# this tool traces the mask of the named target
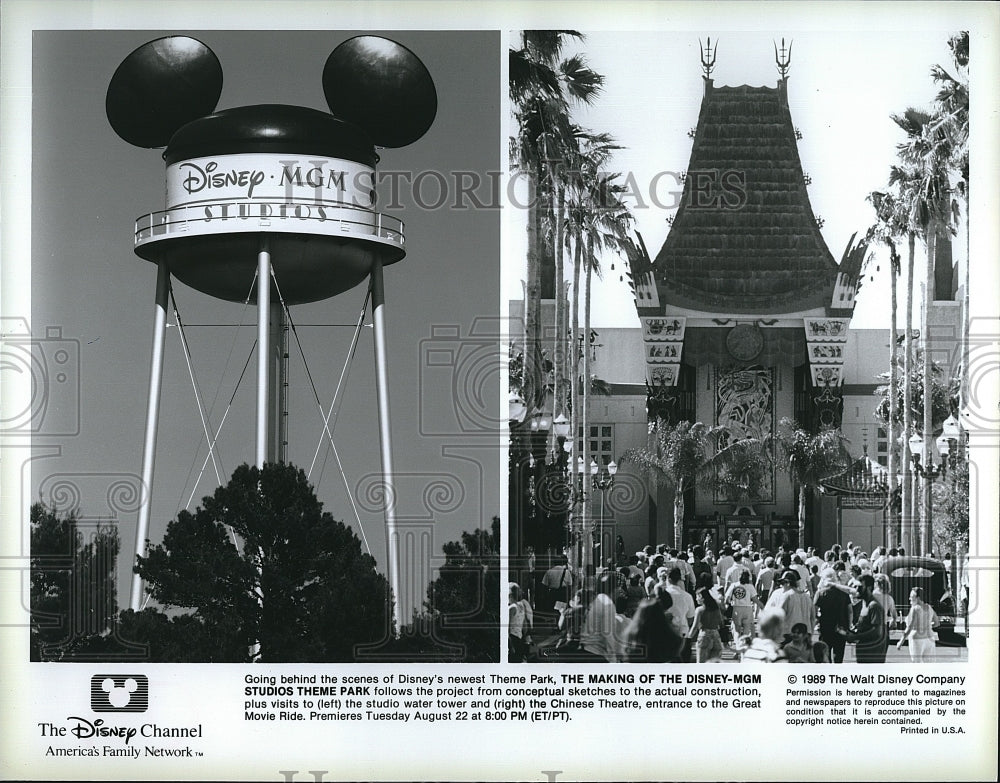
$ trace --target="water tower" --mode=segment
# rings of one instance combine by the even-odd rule
[[[127,56],[112,76],[105,107],[111,126],[122,139],[141,148],[162,148],[166,171],[166,208],[140,217],[135,224],[134,251],[157,266],[152,352],[142,462],[142,495],[136,535],[136,555],[144,555],[150,515],[168,295],[172,277],[207,295],[230,301],[245,301],[250,290],[257,309],[255,464],[280,458],[282,424],[273,373],[281,371],[283,350],[276,348],[283,310],[271,306],[279,294],[286,305],[319,301],[342,293],[370,278],[381,462],[384,479],[389,581],[396,602],[399,597],[399,568],[392,493],[393,470],[389,421],[383,268],[406,256],[402,222],[376,212],[376,146],[394,148],[415,142],[428,130],[436,114],[437,98],[432,78],[419,58],[397,42],[375,36],[355,36],[336,47],[326,61],[321,80],[330,113],[293,105],[264,104],[216,110],[223,82],[220,61],[207,45],[189,36],[170,36],[148,42]],[[142,594],[141,578],[133,576],[130,608],[139,610]]]

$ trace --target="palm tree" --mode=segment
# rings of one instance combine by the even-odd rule
[[[930,373],[932,381],[931,403],[932,431],[936,431],[953,411],[953,402],[957,396],[957,379],[947,378],[941,365],[932,360],[930,364]],[[890,385],[886,382],[878,386],[874,393],[877,399],[876,407],[874,413],[879,422],[888,425],[891,409],[894,407],[897,425],[901,419],[901,411],[903,406],[898,387],[896,391],[897,398],[895,406],[891,405]],[[922,421],[924,414],[924,397],[922,385],[918,384],[916,391],[911,402],[911,416]],[[923,378],[925,373],[924,365],[925,355],[923,351],[918,351],[915,357],[911,373],[915,382]],[[884,381],[888,380],[888,373],[883,373],[877,377]]]
[[[890,479],[890,486],[894,492],[897,486],[898,456],[906,456],[899,453],[896,429],[896,404],[898,385],[898,347],[897,324],[898,302],[898,278],[901,271],[901,259],[897,250],[896,239],[906,234],[906,221],[899,200],[885,192],[872,192],[867,198],[876,210],[877,221],[867,232],[867,242],[877,241],[886,245],[890,253],[889,269],[890,273],[891,311],[889,350],[889,366],[890,410],[887,424],[888,460],[887,468]],[[889,504],[890,515],[888,539],[891,543],[901,541],[901,519],[896,516],[895,505]],[[908,490],[903,498],[904,507],[909,498]]]
[[[699,422],[692,424],[686,420],[670,426],[663,418],[658,418],[649,423],[649,444],[645,447],[628,449],[619,460],[620,465],[631,463],[655,481],[664,481],[674,489],[673,511],[675,548],[683,548],[684,493],[697,484],[711,482],[720,472],[728,488],[743,494],[751,494],[756,490],[755,481],[762,471],[758,468],[766,461],[765,444],[754,439],[747,439],[723,445],[731,435],[725,426],[709,426]]]
[[[777,441],[784,458],[784,467],[792,481],[798,488],[798,539],[800,546],[805,544],[806,518],[806,495],[820,485],[821,480],[850,465],[850,457],[846,449],[846,440],[838,429],[825,429],[814,435],[798,427],[795,421],[785,418],[781,420],[777,435]]]
[[[968,398],[969,331],[970,326],[969,307],[970,272],[969,173],[969,31],[962,31],[952,36],[949,42],[954,69],[954,76],[946,69],[938,65],[932,67],[931,74],[939,89],[935,102],[938,116],[944,132],[948,137],[952,152],[951,168],[957,175],[955,190],[960,194],[965,207],[965,258],[963,264],[964,277],[961,331],[962,354],[958,380],[958,407],[960,411],[965,409]],[[966,531],[965,542],[956,540],[957,550],[966,549],[968,544]],[[966,497],[965,517],[967,521],[968,510]],[[960,554],[956,550],[956,557],[961,558]]]
[[[896,210],[901,224],[905,226],[908,253],[907,257],[906,292],[903,363],[903,388],[902,455],[903,479],[901,489],[901,531],[900,540],[908,552],[913,550],[913,530],[915,490],[915,477],[909,461],[906,457],[906,444],[914,429],[912,417],[912,369],[914,356],[912,315],[913,305],[916,235],[921,229],[919,212],[914,215],[912,191],[919,189],[919,173],[913,165],[900,165],[890,167],[889,186],[895,189]],[[893,117],[897,124],[901,122]]]
[[[575,138],[570,118],[570,99],[589,104],[599,92],[604,78],[590,69],[579,54],[560,60],[567,37],[583,40],[580,33],[568,30],[522,31],[520,48],[509,51],[509,90],[517,124],[517,135],[511,141],[512,166],[522,171],[529,185],[527,271],[524,326],[525,356],[523,395],[531,411],[543,401],[540,308],[542,288],[541,270],[546,212],[552,202],[548,195],[557,191],[557,181],[565,167],[562,163],[574,148]]]
[[[605,173],[602,168],[613,152],[619,148],[609,134],[593,134],[580,130],[579,137],[581,142],[573,170],[574,179],[567,212],[567,237],[572,241],[574,266],[573,272],[572,327],[574,360],[571,367],[572,432],[582,431],[583,441],[580,457],[585,465],[590,465],[589,436],[589,395],[592,388],[589,340],[591,332],[590,312],[592,275],[596,271],[600,276],[599,252],[605,249],[617,250],[623,243],[627,224],[631,219],[620,197],[623,191],[615,182],[618,175]],[[589,487],[583,482],[573,514],[580,519],[581,534],[586,537],[589,526]],[[579,308],[581,296],[579,279],[586,264],[583,295],[584,321],[582,334],[580,330]]]
[[[896,147],[903,166],[899,177],[901,197],[905,199],[911,228],[919,229],[923,237],[926,253],[926,278],[922,329],[925,351],[929,348],[930,333],[928,320],[934,299],[935,260],[938,240],[953,230],[954,206],[951,197],[951,187],[948,174],[948,163],[952,156],[952,149],[940,123],[929,113],[910,108],[903,115],[894,115],[893,119],[907,134],[907,140]],[[931,483],[924,479],[921,506],[920,542],[924,551],[931,550]],[[923,464],[929,465],[932,434],[931,406],[924,406],[923,426],[924,442]],[[929,363],[925,363],[923,386],[924,398],[931,398],[931,379]]]
[[[962,327],[962,340],[963,350],[960,375],[960,392],[959,407],[964,409],[967,399],[968,329],[970,239],[969,218],[969,31],[963,31],[952,36],[948,43],[951,50],[954,69],[954,75],[940,65],[931,66],[931,76],[940,88],[935,99],[935,129],[946,137],[951,154],[948,163],[954,177],[954,189],[961,197],[965,207],[966,243],[966,253],[964,263],[964,293]]]

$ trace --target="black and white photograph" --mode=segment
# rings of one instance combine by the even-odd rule
[[[811,662],[964,662],[979,571],[970,556],[969,457],[977,427],[963,426],[970,393],[969,315],[970,93],[969,30],[913,34],[796,32],[708,34],[523,31],[511,41],[510,86],[518,170],[531,197],[525,223],[523,296],[511,301],[510,392],[512,577],[532,611],[532,646],[513,629],[510,648],[517,659],[544,662],[736,662],[748,655]]]
[[[998,6],[971,2],[453,2],[449,0],[0,0],[0,780],[800,780],[844,777],[817,749],[842,747],[861,779],[996,780],[1000,307]]]
[[[24,492],[31,498],[31,661],[227,662],[498,661],[499,450],[489,431],[498,403],[499,368],[480,366],[498,350],[496,318],[487,318],[498,294],[499,211],[455,203],[454,177],[465,176],[465,199],[488,199],[488,172],[498,169],[496,35],[488,32],[395,34],[53,30],[33,35],[31,339],[9,347],[26,350],[37,383],[23,427],[35,450]],[[488,369],[493,387],[479,388],[463,421],[451,391]]]

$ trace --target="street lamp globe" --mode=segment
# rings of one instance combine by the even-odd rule
[[[523,398],[516,393],[512,393],[509,399],[509,421],[513,423],[519,423],[523,421],[527,410],[527,406]]]

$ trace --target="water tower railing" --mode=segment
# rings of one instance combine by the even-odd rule
[[[172,208],[142,215],[135,220],[134,245],[139,246],[148,242],[183,234],[234,233],[249,231],[292,231],[296,233],[347,234],[361,238],[365,237],[403,247],[405,243],[404,224],[397,218],[361,208],[320,204],[254,201],[242,203],[224,202],[209,202]]]

